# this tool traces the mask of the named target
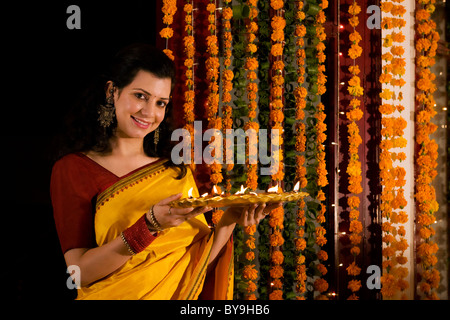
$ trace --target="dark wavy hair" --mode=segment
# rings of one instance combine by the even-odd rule
[[[111,152],[110,140],[114,136],[117,126],[115,116],[112,124],[106,129],[100,126],[98,119],[99,105],[105,104],[106,96],[106,85],[108,81],[112,81],[119,91],[132,82],[139,71],[147,71],[159,78],[171,78],[172,90],[175,84],[175,67],[173,62],[160,50],[148,44],[133,44],[119,51],[111,60],[105,71],[95,79],[92,84],[81,96],[78,102],[74,104],[66,119],[63,133],[56,140],[57,149],[55,157],[55,161],[68,153],[93,151],[104,155]],[[160,126],[159,141],[156,147],[154,143],[154,131],[148,134],[144,139],[144,151],[148,156],[169,159],[169,165],[180,169],[180,174],[177,178],[183,177],[186,172],[185,166],[173,164],[170,157],[172,141],[169,140],[173,130],[171,118],[172,103],[170,101],[166,108],[166,115]]]

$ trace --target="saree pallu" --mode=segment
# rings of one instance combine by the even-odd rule
[[[143,251],[133,256],[121,267],[106,277],[87,287],[83,287],[78,290],[78,299],[157,299],[161,300],[176,299],[189,300],[198,298],[201,293],[204,299],[232,299],[233,287],[233,263],[232,244],[229,240],[214,266],[214,269],[208,271],[208,266],[214,235],[202,214],[177,226],[160,232],[154,241]],[[176,180],[177,171],[167,166],[167,161],[162,160],[131,173],[110,186],[97,197],[95,220],[95,233],[98,247],[120,236],[121,232],[136,222],[152,205],[176,193],[183,193],[183,197],[187,197],[189,189],[193,188],[193,196],[199,196],[191,170],[188,169],[186,176],[180,180]],[[208,275],[207,285],[203,291],[207,270]]]

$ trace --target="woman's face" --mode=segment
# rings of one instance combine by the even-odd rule
[[[171,90],[171,78],[159,78],[147,71],[140,70],[130,84],[124,87],[120,93],[116,87],[114,94],[117,124],[116,136],[130,138],[143,138],[149,133],[155,130],[163,120],[166,112],[167,104],[169,103]]]

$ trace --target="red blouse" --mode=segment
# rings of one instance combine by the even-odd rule
[[[97,195],[122,178],[117,176],[82,153],[73,153],[65,156],[56,162],[52,170],[50,189],[55,223],[63,253],[74,248],[92,248],[97,246],[96,244],[94,226],[95,204]],[[131,172],[124,177],[144,167],[144,166]]]

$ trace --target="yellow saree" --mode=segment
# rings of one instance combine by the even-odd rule
[[[207,299],[232,299],[233,287],[233,259],[231,240],[227,244],[223,254],[219,257],[213,269],[208,272],[208,288],[203,289],[207,272],[210,253],[214,237],[202,214],[175,227],[160,232],[155,240],[143,251],[133,256],[120,268],[111,274],[87,287],[83,287],[78,290],[78,299],[180,299],[185,300],[198,299],[200,294]],[[174,194],[181,192],[186,198],[189,188],[194,188],[193,196],[199,196],[192,173],[189,169],[185,177],[180,180],[175,179],[177,172],[166,165],[167,161],[161,160],[133,172],[109,187],[97,197],[95,220],[96,243],[100,246],[120,236],[121,232],[133,224],[147,211],[150,206]]]

